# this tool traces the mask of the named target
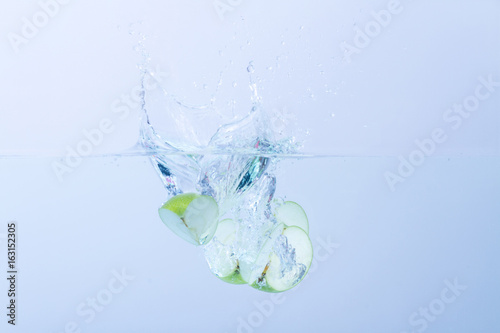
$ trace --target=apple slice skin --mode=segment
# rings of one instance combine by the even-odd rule
[[[225,277],[221,277],[216,275],[218,278],[227,283],[234,284],[238,284],[236,285],[243,284],[247,284],[247,281],[244,280],[240,273],[239,269],[238,269],[230,275]]]
[[[258,280],[249,285],[253,288],[254,288],[260,291],[271,293],[279,293],[287,290],[279,291],[274,289],[268,285],[264,274],[263,276],[258,279],[262,279],[260,283],[257,282]],[[289,289],[293,288],[293,286],[290,288]]]
[[[225,277],[221,277],[216,275],[218,278],[225,282],[233,284],[248,284],[248,282],[251,272],[251,264],[245,261],[242,261],[238,260],[237,263],[237,267],[235,271],[230,275]]]
[[[177,195],[168,200],[161,208],[167,209],[173,212],[179,216],[181,218],[183,218],[186,210],[190,203],[195,199],[201,195],[194,193],[183,193],[178,195]]]

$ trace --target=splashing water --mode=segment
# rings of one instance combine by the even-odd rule
[[[270,121],[269,115],[264,112],[256,84],[251,81],[250,85],[253,107],[244,115],[236,119],[215,110],[213,103],[199,106],[189,106],[168,93],[159,82],[155,82],[155,89],[143,89],[142,98],[143,118],[141,132],[141,142],[144,148],[151,153],[151,160],[161,179],[170,198],[182,193],[194,192],[213,197],[219,205],[219,220],[229,218],[237,222],[236,237],[230,244],[223,244],[215,237],[203,248],[210,268],[215,275],[220,276],[221,272],[217,268],[222,260],[235,261],[239,267],[252,266],[269,234],[278,223],[272,213],[273,207],[282,202],[274,197],[277,183],[275,173],[280,156],[296,154],[298,146],[293,137],[277,140],[269,125]],[[287,272],[297,271],[293,249],[287,246],[286,241],[278,252]],[[154,79],[153,74],[145,70],[143,81]],[[251,61],[247,69],[249,73],[254,73],[254,66]]]

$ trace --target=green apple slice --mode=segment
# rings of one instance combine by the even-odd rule
[[[185,240],[195,245],[203,245],[209,242],[215,233],[217,228],[218,210],[218,206],[216,202],[212,197],[205,195],[201,195],[194,193],[185,193],[175,196],[166,202],[163,206],[159,208],[159,215],[164,224],[172,230],[176,234]]]
[[[239,262],[234,255],[233,250],[234,243],[236,239],[237,223],[230,219],[226,219],[219,222],[218,226],[212,241],[207,245],[205,255],[211,271],[222,280],[229,283],[238,284],[243,284],[247,282],[241,278]]]
[[[248,261],[243,258],[241,258],[238,260],[239,272],[241,280],[245,283],[249,283],[247,282],[250,281],[252,263]]]
[[[229,245],[233,243],[235,241],[236,237],[237,227],[237,223],[235,222],[231,219],[224,219],[218,223],[218,226],[214,236],[219,242],[225,245]]]
[[[308,235],[302,228],[295,226],[288,227],[284,226],[282,227],[278,226],[277,230],[282,230],[282,232],[267,241],[272,245],[265,244],[263,250],[257,260],[260,264],[254,266],[250,285],[258,290],[269,292],[282,292],[290,289],[297,285],[306,275],[311,265],[313,256],[313,251],[312,244]],[[262,261],[267,262],[262,270]],[[268,250],[271,245],[271,251]],[[258,278],[255,279],[256,273]]]
[[[286,228],[282,234],[285,246],[278,250],[277,249],[271,254],[269,266],[265,276],[268,286],[272,289],[278,292],[285,291],[292,288],[300,282],[306,275],[311,265],[313,256],[313,249],[311,241],[306,232],[301,228],[293,226]]]
[[[251,264],[249,268],[250,270],[248,281],[249,284],[252,285],[261,277],[269,261],[270,254],[277,239],[283,232],[286,226],[281,223],[275,227],[267,237],[267,239],[264,243],[256,259],[253,264]]]
[[[296,226],[302,228],[308,235],[309,231],[309,225],[307,216],[304,210],[300,205],[295,202],[291,201],[286,201],[281,206],[277,207],[274,214],[278,222],[279,223],[283,223],[289,226]]]

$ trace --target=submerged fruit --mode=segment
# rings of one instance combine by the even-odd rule
[[[237,225],[232,219],[226,219],[219,222],[216,232],[211,242],[205,250],[207,255],[206,258],[212,272],[223,281],[234,284],[244,284],[247,282],[241,277],[239,262],[234,253],[234,248],[236,239]]]
[[[289,226],[296,226],[302,228],[308,235],[309,231],[308,219],[304,210],[300,205],[295,202],[291,201],[287,201],[281,205],[282,206],[277,207],[274,214],[278,222],[279,223],[283,223]]]
[[[176,234],[185,240],[195,245],[203,245],[208,243],[212,238],[217,228],[218,210],[218,206],[216,202],[211,196],[201,195],[194,193],[183,193],[175,196],[166,202],[163,206],[159,208],[159,214],[164,224],[172,230]]]
[[[253,287],[262,291],[271,292],[282,292],[290,289],[297,285],[306,275],[311,265],[313,256],[313,251],[312,244],[308,235],[302,228],[295,226],[288,226],[281,224],[275,228],[270,237],[264,245],[255,263],[249,283]]]

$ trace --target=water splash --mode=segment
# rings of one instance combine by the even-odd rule
[[[212,102],[215,96],[205,105],[188,105],[167,92],[155,78],[154,73],[145,71],[143,76],[142,103],[143,118],[141,129],[141,143],[145,150],[152,152],[153,162],[169,194],[173,195],[192,190],[213,194],[215,190],[220,188],[221,174],[226,175],[225,192],[233,192],[240,195],[265,173],[271,162],[270,154],[276,156],[296,153],[298,146],[293,137],[276,140],[271,124],[270,114],[265,114],[256,83],[250,78],[250,96],[253,106],[241,119],[234,119],[233,115],[223,114],[217,111]],[[152,80],[155,84],[155,89],[147,89]],[[197,179],[196,184],[192,179]],[[252,61],[249,66],[253,66]]]
[[[275,173],[281,156],[296,154],[299,145],[293,137],[283,137],[282,128],[278,134],[273,126],[273,117],[271,112],[266,112],[254,78],[255,68],[251,61],[246,69],[249,74],[249,96],[252,106],[247,113],[239,117],[217,110],[213,102],[222,83],[220,79],[215,95],[204,105],[189,105],[166,91],[160,82],[156,82],[155,89],[146,89],[146,82],[155,77],[146,71],[143,78],[141,143],[144,149],[150,151],[151,160],[167,191],[169,197],[188,192],[194,192],[213,197],[219,205],[219,220],[230,219],[237,222],[238,227],[234,242],[230,244],[221,244],[216,237],[205,247],[205,255],[208,263],[214,274],[220,274],[221,260],[236,263],[240,269],[252,266],[270,233],[278,224],[272,213],[273,207],[283,201],[274,199],[277,183]],[[287,274],[293,273],[297,268],[293,259],[293,250],[286,248],[280,253]],[[292,257],[286,255],[292,250]]]

